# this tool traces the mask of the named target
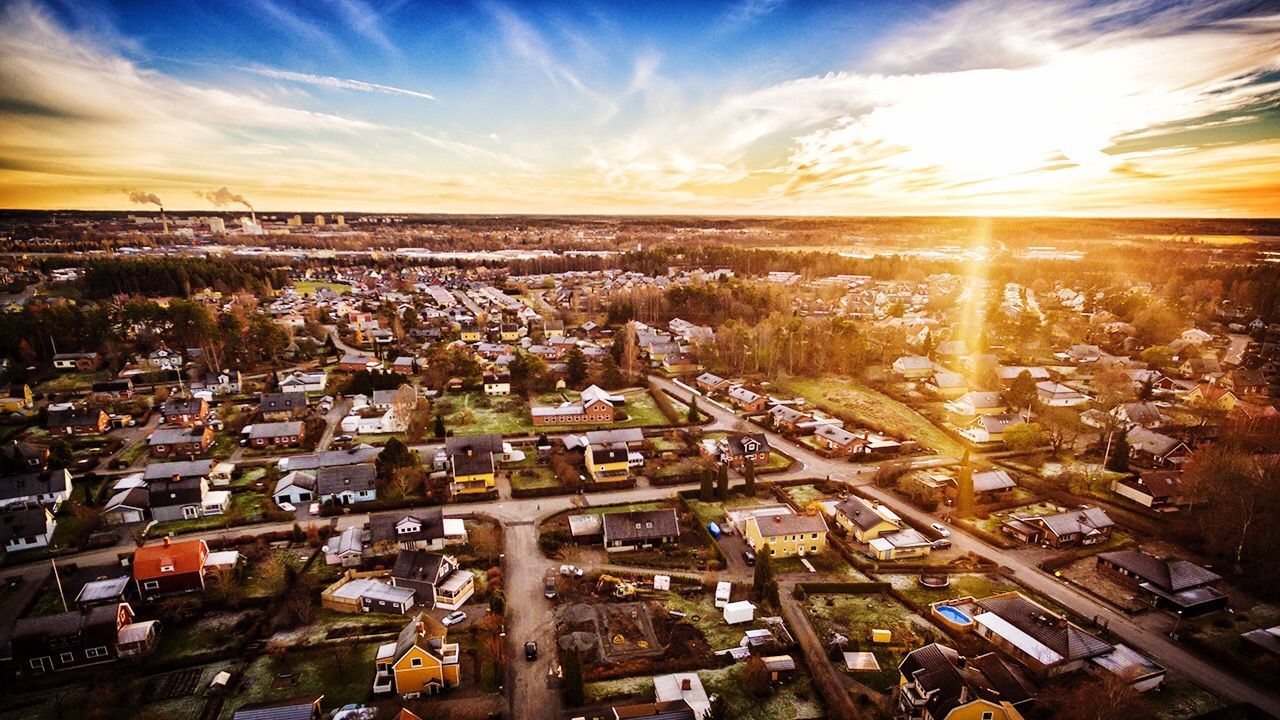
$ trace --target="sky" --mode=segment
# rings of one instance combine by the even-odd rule
[[[1227,0],[1051,2],[876,0],[836,3],[766,0],[714,2],[451,2],[447,0],[131,0],[0,0],[0,208],[142,209],[158,198],[168,208],[395,212],[858,215],[1280,216],[1280,7],[1271,2]]]

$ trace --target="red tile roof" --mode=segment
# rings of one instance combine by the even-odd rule
[[[204,540],[189,540],[178,542],[167,542],[138,548],[134,553],[133,570],[135,580],[145,580],[161,577],[199,572],[203,567],[209,552],[207,545]],[[173,566],[172,571],[162,572],[161,567]]]

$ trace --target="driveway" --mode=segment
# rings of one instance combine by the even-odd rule
[[[505,551],[503,573],[507,604],[507,680],[510,718],[557,718],[561,716],[562,706],[559,690],[548,686],[552,673],[557,669],[555,643],[555,617],[552,603],[544,597],[542,578],[553,566],[553,562],[543,556],[538,546],[536,528],[532,520],[525,520],[517,524],[507,524],[505,531]],[[532,640],[538,643],[539,655],[535,661],[524,660],[524,644]]]

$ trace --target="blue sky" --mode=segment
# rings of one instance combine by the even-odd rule
[[[1280,127],[1280,15],[1261,2],[1169,2],[1011,3],[988,0],[829,3],[762,0],[711,3],[419,2],[408,0],[247,0],[221,3],[10,0],[0,4],[0,120],[14,131],[0,138],[0,206],[127,207],[129,189],[157,192],[173,207],[202,207],[204,189],[227,185],[264,207],[482,212],[930,213],[1275,215]]]

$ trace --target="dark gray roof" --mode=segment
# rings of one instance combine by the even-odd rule
[[[185,478],[192,477],[206,477],[212,472],[213,460],[209,459],[200,460],[152,463],[146,466],[143,479],[149,482],[155,480],[169,480],[175,475]]]
[[[35,507],[16,511],[0,514],[0,541],[7,542],[14,539],[42,535],[47,532],[47,511],[42,507]]]
[[[301,436],[304,432],[304,425],[302,421],[285,421],[281,422],[255,423],[249,434],[249,438],[269,438],[291,436]]]
[[[353,465],[322,468],[316,469],[316,489],[318,494],[323,495],[340,493],[344,491],[351,491],[356,492],[376,488],[376,467],[372,464]]]
[[[1093,657],[1111,651],[1112,646],[1015,592],[1011,592],[982,599],[976,602],[985,610],[993,613],[1068,661]]]
[[[628,457],[628,451],[625,445],[592,445],[590,449],[592,454],[593,461],[598,464],[603,463],[614,463],[627,461]]]
[[[200,441],[206,430],[197,428],[158,428],[153,433],[148,441],[149,445],[170,445]]]
[[[464,453],[469,449],[478,452],[500,453],[503,449],[503,443],[502,436],[497,434],[478,434],[476,435],[454,436],[446,438],[445,450],[447,455],[452,456],[460,453]]]
[[[623,720],[630,720],[636,718],[643,718],[647,720],[694,720],[698,717],[686,700],[681,699],[677,700],[649,703],[644,703],[612,707],[616,717]]]
[[[442,569],[447,568],[443,555],[423,550],[401,550],[397,557],[391,574],[394,578],[435,584],[441,579]]]
[[[835,506],[836,510],[848,518],[856,526],[862,530],[867,530],[884,521],[883,517],[876,513],[868,503],[859,497],[852,495]]]
[[[325,467],[358,464],[373,461],[381,451],[377,447],[361,446],[342,450],[327,451],[305,455],[300,455],[287,458],[286,463],[288,470],[309,470]]]
[[[71,475],[66,469],[57,469],[43,472],[24,473],[6,476],[0,479],[0,500],[7,500],[31,496],[68,491],[71,486]]]
[[[185,477],[177,481],[162,479],[149,483],[148,487],[150,508],[156,508],[200,504],[204,498],[202,479],[198,477]]]
[[[726,442],[732,454],[738,456],[770,451],[770,446],[766,435],[762,433],[731,433],[726,437]],[[749,451],[744,446],[755,443],[755,448]]]
[[[655,539],[665,537],[673,537],[679,534],[678,514],[672,509],[659,509],[655,510],[608,513],[602,516],[604,541],[608,543],[614,540],[630,541]]]
[[[1099,554],[1099,558],[1127,570],[1141,579],[1167,592],[1177,592],[1210,584],[1220,580],[1221,576],[1189,561],[1178,559],[1160,559],[1137,550],[1121,550]]]
[[[177,415],[195,415],[200,413],[206,407],[205,400],[194,398],[170,398],[163,403],[161,413],[166,416]]]
[[[442,510],[438,507],[373,513],[370,517],[370,533],[372,542],[406,540],[423,540],[430,541],[445,537]],[[395,526],[402,518],[411,517],[419,522],[421,528],[420,532],[404,535],[396,535]]]
[[[96,425],[99,421],[102,414],[102,410],[95,410],[87,408],[74,408],[70,409],[49,411],[46,427],[68,427],[84,425]]]
[[[297,392],[266,393],[260,394],[259,409],[264,412],[289,412],[308,408],[308,402],[306,392]]]
[[[110,604],[90,608],[84,611],[76,610],[50,615],[21,618],[16,622],[13,633],[14,640],[29,639],[48,639],[69,637],[86,632],[93,628],[111,627],[114,635],[118,614],[118,604]]]

